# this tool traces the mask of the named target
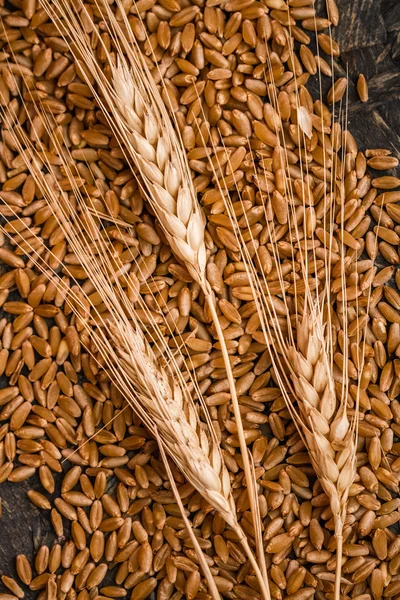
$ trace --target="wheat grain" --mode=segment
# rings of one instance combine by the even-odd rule
[[[22,589],[14,579],[10,577],[2,575],[1,579],[3,584],[18,598],[22,599],[24,596],[24,592]]]
[[[360,74],[357,81],[357,91],[361,102],[367,102],[369,97],[368,88],[367,82],[365,76],[362,74]]]

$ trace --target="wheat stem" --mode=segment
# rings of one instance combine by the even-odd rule
[[[229,385],[231,392],[231,400],[237,426],[237,434],[243,458],[247,457],[247,460],[243,460],[243,464],[246,481],[251,512],[254,518],[259,514],[259,510],[256,504],[256,494],[255,483],[252,472],[244,432],[235,382],[231,368],[226,368]],[[215,307],[214,296],[212,292],[207,292],[206,298],[213,320],[221,348],[225,365],[229,365],[229,357],[223,333]],[[258,556],[261,563],[260,567],[263,579],[267,580],[267,570],[265,558],[265,554],[261,539],[261,548],[258,552]],[[264,597],[269,598],[269,590],[266,588],[267,595]],[[255,523],[255,531],[258,524],[261,528],[261,524]]]
[[[155,432],[158,443],[160,452],[174,495],[177,504],[180,510],[182,518],[185,524],[191,540],[196,551],[201,566],[208,585],[209,592],[211,593],[214,600],[220,600],[221,598],[216,585],[215,581],[212,576],[210,568],[205,559],[199,543],[193,531],[192,525],[187,517],[185,508],[180,497],[174,478],[165,453],[164,448],[157,429]]]
[[[340,590],[341,582],[342,565],[343,547],[343,522],[337,522],[335,529],[335,536],[337,545],[336,548],[336,558],[335,581],[334,596],[335,600],[340,600],[341,594]]]
[[[241,544],[247,555],[251,564],[258,581],[260,587],[260,591],[263,598],[271,598],[270,592],[268,584],[268,579],[266,573],[266,567],[265,569],[265,573],[261,570],[249,545],[247,538],[244,535],[242,530],[239,528],[234,532],[238,535]]]

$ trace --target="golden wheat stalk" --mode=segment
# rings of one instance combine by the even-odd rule
[[[279,292],[272,295],[264,272],[260,276],[239,233],[238,242],[257,310],[260,325],[265,341],[268,345],[278,384],[289,411],[308,451],[316,474],[329,500],[335,524],[335,534],[337,542],[335,584],[335,600],[339,600],[340,594],[343,541],[343,532],[349,489],[356,476],[356,448],[357,408],[355,417],[351,423],[347,414],[347,395],[348,379],[345,372],[341,389],[337,399],[332,366],[331,332],[327,332],[328,325],[324,322],[324,305],[328,305],[329,295],[325,298],[325,291],[314,294],[308,285],[308,258],[300,252],[300,268],[305,286],[301,297],[297,295],[293,303],[288,294],[277,243],[272,228],[269,233],[271,252],[278,279]],[[229,194],[224,195],[233,223],[238,224],[230,203]],[[288,200],[295,212],[295,203],[287,185]],[[286,332],[282,332],[281,323],[282,317],[286,322]],[[296,239],[303,239],[298,231]],[[345,347],[344,354],[344,364],[347,356]],[[330,270],[326,269],[329,277]]]
[[[90,45],[86,40],[79,22],[68,3],[61,0],[51,3],[46,0],[41,2],[58,25],[63,36],[66,30],[74,42],[71,51],[77,59],[82,56],[97,84],[97,91],[88,78],[88,82],[100,106],[104,108],[104,100],[111,113],[109,123],[119,140],[139,171],[147,193],[147,197],[175,254],[185,265],[192,276],[200,285],[205,296],[220,344],[227,375],[248,491],[251,512],[253,516],[257,550],[264,582],[268,580],[267,575],[256,486],[253,477],[243,426],[240,407],[226,343],[215,306],[215,296],[206,278],[206,253],[204,239],[204,218],[193,187],[183,145],[178,137],[152,77],[147,68],[130,28],[126,27],[132,38],[128,39],[109,7],[105,7],[111,24],[110,32],[117,40],[118,58],[117,65],[113,64],[111,55],[107,54],[112,75],[110,83],[105,77],[102,68],[97,62]],[[269,598],[268,584],[263,583],[265,598]],[[129,65],[121,48],[127,53]],[[58,14],[64,18],[61,23]],[[81,9],[86,10],[82,3]]]
[[[116,276],[110,277],[112,267],[106,244],[101,236],[91,235],[96,230],[95,215],[81,196],[68,163],[63,161],[64,171],[76,195],[78,206],[73,206],[63,192],[56,178],[52,174],[53,168],[50,162],[44,162],[51,174],[45,175],[37,166],[35,160],[35,149],[21,128],[17,128],[12,134],[15,144],[26,158],[26,164],[63,231],[73,251],[86,271],[93,286],[108,311],[101,314],[92,306],[93,315],[87,310],[90,300],[84,290],[78,287],[69,292],[69,301],[82,326],[87,329],[103,360],[107,362],[109,375],[131,406],[151,431],[160,435],[167,450],[187,479],[234,530],[256,574],[263,597],[267,598],[269,590],[246,537],[237,520],[235,507],[231,494],[229,477],[210,425],[200,424],[183,379],[168,347],[163,346],[171,365],[168,369],[161,367],[141,331],[131,304],[123,293]],[[50,270],[50,276],[58,276],[38,254],[36,265],[44,272]],[[95,332],[89,324],[89,317],[97,327]],[[28,148],[28,152],[24,154],[21,138]]]
[[[87,332],[92,345],[86,349],[95,362],[100,366],[107,363],[107,374],[135,412],[149,430],[163,445],[187,479],[236,532],[256,570],[257,564],[237,520],[234,504],[231,495],[229,478],[217,445],[206,425],[200,423],[179,373],[170,368],[168,374],[166,369],[161,367],[137,324],[135,329],[123,315],[124,308],[106,278],[99,275],[101,268],[88,249],[81,246],[76,233],[70,239],[72,247],[81,250],[88,258],[85,264],[91,273],[93,286],[101,295],[109,310],[106,317],[102,314],[98,314],[95,307],[91,307],[92,314],[89,318],[81,319],[91,302],[82,288],[68,288],[47,261],[29,244],[23,250],[35,266],[60,286],[68,296],[67,301],[83,329]],[[54,194],[57,184],[41,174],[31,165],[31,171],[46,197]],[[213,600],[221,600],[208,564],[200,554],[198,559],[204,568],[204,572]],[[102,361],[93,353],[93,344],[99,353]],[[53,209],[59,199],[57,195],[51,202]],[[8,235],[8,231],[1,227],[4,234]],[[62,218],[59,225],[66,226]],[[71,232],[73,228],[68,222],[68,227]],[[79,231],[79,220],[75,229]],[[196,551],[202,550],[194,544]],[[49,261],[55,257],[50,254]],[[18,221],[19,216],[14,214]]]
[[[347,414],[347,396],[342,395],[337,401],[334,381],[320,319],[314,314],[306,312],[298,323],[296,340],[295,344],[285,346],[286,354],[285,361],[290,367],[290,375],[293,386],[293,396],[297,404],[297,412],[294,406],[292,397],[285,393],[285,399],[296,422],[309,453],[314,470],[329,500],[335,524],[335,534],[337,542],[337,556],[335,586],[337,595],[340,591],[343,533],[349,490],[356,477],[356,459],[355,422],[351,423]]]
[[[215,440],[198,420],[195,410],[187,391],[177,380],[177,373],[161,366],[156,360],[140,329],[135,330],[131,327],[116,327],[111,324],[111,330],[124,371],[129,377],[138,399],[159,432],[169,453],[189,482],[194,486],[213,508],[217,510],[237,535],[259,580],[262,593],[266,591],[261,587],[262,575],[244,534],[237,520],[235,504],[232,497],[229,475],[223,461],[219,446]]]
[[[355,418],[350,422],[347,412],[347,378],[345,373],[341,392],[338,399],[332,369],[332,350],[330,344],[331,338],[325,334],[326,328],[323,315],[323,297],[313,296],[310,289],[305,290],[304,308],[300,309],[301,298],[297,298],[294,303],[288,302],[287,287],[278,255],[275,253],[275,265],[278,275],[278,283],[281,287],[279,297],[271,295],[268,288],[268,282],[259,276],[251,258],[246,251],[246,244],[240,243],[242,257],[252,290],[260,325],[265,342],[269,348],[277,382],[290,413],[310,456],[313,467],[329,500],[335,525],[335,535],[337,541],[335,587],[335,600],[340,598],[343,532],[349,489],[356,476],[356,446],[357,408]],[[281,318],[286,320],[286,333],[281,330]],[[276,243],[271,235],[270,247],[276,247]]]
[[[346,343],[344,350],[344,373],[341,390],[337,399],[332,366],[333,353],[331,328],[330,293],[332,233],[335,229],[334,216],[324,196],[322,226],[326,231],[328,250],[324,258],[327,284],[320,287],[317,279],[315,287],[310,287],[309,268],[316,259],[314,252],[309,253],[303,240],[309,239],[312,249],[318,220],[313,204],[309,206],[306,201],[310,191],[310,176],[307,163],[300,165],[303,177],[297,184],[295,199],[282,121],[277,111],[275,117],[275,134],[278,144],[274,149],[272,160],[274,174],[283,187],[282,194],[261,194],[265,213],[270,265],[269,271],[256,253],[258,264],[254,264],[254,256],[249,251],[248,236],[257,250],[257,240],[253,240],[250,223],[243,231],[238,221],[228,189],[219,188],[231,220],[252,292],[265,342],[269,345],[273,365],[282,394],[299,432],[309,452],[314,469],[329,499],[334,519],[337,544],[337,557],[335,581],[335,600],[339,600],[340,595],[343,531],[349,489],[356,475],[356,438],[358,401],[354,419],[350,422],[347,412],[348,377],[346,372],[347,356]],[[297,137],[296,145],[306,153],[307,141],[313,134],[313,123],[310,113],[301,103],[297,89],[291,100],[292,114],[296,115],[297,127],[291,126]],[[295,278],[292,286],[286,280],[278,241],[284,228],[291,232],[292,258],[287,259]],[[341,254],[343,329],[347,336],[347,312],[344,255],[343,244],[339,244]],[[275,269],[274,293],[271,292],[266,274]],[[270,85],[272,106],[279,107],[276,88]],[[275,225],[268,215],[267,203],[272,206],[279,223]],[[220,180],[210,154],[209,164],[218,186]],[[286,322],[286,332],[282,331],[282,321]],[[242,202],[240,190],[236,186],[236,192]],[[336,190],[331,182],[331,193]],[[260,176],[255,169],[254,178]],[[243,206],[244,221],[247,216]],[[214,155],[219,156],[214,146]],[[242,239],[245,231],[247,240]],[[222,172],[223,165],[217,165]],[[341,218],[341,232],[344,226]],[[344,179],[343,172],[338,177]],[[321,228],[317,233],[324,234]]]

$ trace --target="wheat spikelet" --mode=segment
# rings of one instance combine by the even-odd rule
[[[184,160],[177,147],[179,142],[168,118],[161,119],[154,109],[154,103],[146,103],[144,94],[139,92],[140,88],[139,75],[134,69],[130,69],[124,59],[120,58],[116,67],[112,66],[112,82],[115,95],[115,102],[122,124],[129,128],[129,137],[133,150],[133,158],[149,191],[148,198],[162,226],[168,241],[174,253],[186,266],[193,278],[204,287],[205,283],[206,252],[204,240],[205,218],[195,196],[188,166],[184,164]]]
[[[215,509],[219,511],[231,528],[237,528],[234,505],[230,493],[230,484],[228,474],[222,463],[218,447],[200,424],[186,393],[168,370],[157,365],[154,355],[139,329],[135,330],[131,327],[117,327],[111,324],[111,328],[123,369],[128,374],[140,402],[161,434],[164,442],[177,463],[187,478]]]

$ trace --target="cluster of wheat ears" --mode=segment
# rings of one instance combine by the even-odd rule
[[[118,230],[125,225],[103,213],[82,192],[65,148],[59,148],[64,178],[69,180],[74,200],[61,186],[59,172],[43,152],[36,161],[37,148],[21,127],[8,127],[14,142],[72,249],[87,273],[90,284],[76,285],[66,291],[79,331],[86,331],[96,359],[158,442],[163,456],[169,455],[187,479],[237,535],[252,566],[263,600],[270,600],[265,542],[263,537],[254,468],[247,448],[236,383],[218,311],[205,236],[205,219],[194,186],[179,126],[164,89],[162,71],[150,70],[122,9],[118,18],[105,1],[101,6],[104,18],[103,27],[113,41],[111,51],[100,35],[98,41],[107,57],[107,69],[98,62],[84,26],[92,18],[82,3],[65,0],[43,0],[42,6],[60,30],[74,59],[87,66],[87,83],[124,153],[175,257],[183,264],[203,293],[211,321],[216,332],[227,375],[255,535],[254,552],[238,522],[229,475],[196,377],[181,372],[182,356],[179,348],[172,350],[164,341],[162,331],[140,296],[138,282],[121,264],[116,271],[114,257],[110,255],[106,222]],[[253,330],[268,347],[274,376],[332,509],[336,542],[335,599],[340,599],[343,530],[349,489],[356,476],[356,457],[358,394],[349,405],[348,355],[350,350],[347,340],[342,340],[343,366],[341,378],[335,373],[331,281],[336,280],[337,293],[335,298],[345,334],[359,341],[358,374],[362,378],[364,364],[362,319],[348,333],[347,294],[359,295],[348,288],[344,277],[346,254],[337,240],[345,240],[344,218],[330,210],[331,193],[314,209],[306,173],[295,191],[290,178],[290,162],[278,118],[272,112],[269,144],[275,143],[272,161],[281,187],[270,196],[267,189],[262,210],[266,216],[269,256],[258,256],[250,234],[244,237],[228,187],[223,184],[216,161],[211,165],[215,175],[215,192],[223,201],[232,221],[233,243],[245,267],[246,280],[254,301]],[[298,277],[290,290],[282,269],[279,227],[285,228],[290,223],[293,243],[286,256],[296,262]],[[296,88],[296,122],[294,132],[304,149],[312,136],[314,124]],[[318,286],[311,277],[310,252],[317,237],[325,245],[325,280]],[[36,253],[29,248],[30,260],[49,277],[59,277],[51,253]],[[215,600],[220,597],[205,559],[201,563],[210,594]],[[281,219],[277,228],[268,216],[270,202]],[[277,271],[273,284],[267,278],[269,261]],[[339,257],[334,275],[330,258],[333,253]],[[341,194],[329,180],[326,188]],[[279,108],[281,99],[276,97],[270,102]],[[316,227],[316,220],[324,220],[324,228]],[[193,534],[194,548],[203,556]],[[171,480],[179,503],[179,494]]]

